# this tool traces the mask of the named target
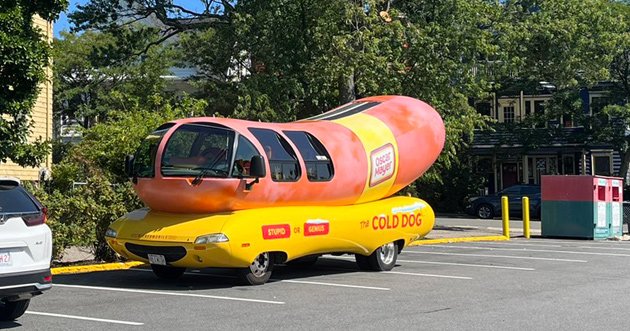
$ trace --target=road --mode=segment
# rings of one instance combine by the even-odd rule
[[[16,322],[0,324],[0,328],[32,330],[200,330],[204,329],[305,330],[372,330],[395,329],[456,330],[509,330],[589,329],[626,330],[625,307],[630,306],[630,298],[624,294],[630,292],[630,242],[541,239],[526,240],[518,238],[507,241],[452,244],[409,247],[399,256],[398,264],[392,272],[360,272],[350,256],[325,256],[313,268],[297,269],[281,266],[275,270],[270,283],[260,286],[240,286],[229,270],[193,270],[176,282],[159,281],[147,268],[62,276],[55,276],[53,289],[33,300],[27,314]]]

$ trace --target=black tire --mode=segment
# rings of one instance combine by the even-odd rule
[[[0,302],[0,321],[12,321],[18,318],[24,314],[28,307],[30,302],[30,298],[25,300],[16,301],[8,302]]]
[[[391,242],[382,246],[378,248],[369,256],[355,255],[356,262],[361,270],[384,271],[388,271],[392,270],[396,263],[398,254],[398,249],[397,245],[393,242]]]
[[[305,268],[313,266],[318,260],[319,255],[308,255],[310,256],[306,256],[289,261],[285,263],[288,266],[298,268]]]
[[[355,254],[355,259],[358,266],[360,270],[368,271],[373,270],[369,261],[369,256],[364,256],[359,254]]]
[[[179,279],[183,275],[187,268],[170,266],[156,265],[152,264],[151,266],[152,270],[157,277],[164,280],[174,280]]]
[[[476,216],[483,219],[492,219],[494,216],[494,209],[491,205],[487,204],[483,203],[485,204],[480,204],[477,208],[475,212]]]
[[[239,269],[239,275],[242,281],[247,285],[261,285],[266,283],[270,279],[273,269],[274,265],[273,254],[266,252],[258,255],[254,260],[250,266],[246,268]]]

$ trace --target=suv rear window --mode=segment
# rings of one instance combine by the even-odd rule
[[[0,182],[0,213],[12,213],[35,212],[39,211],[38,207],[23,188],[14,184],[5,182]]]

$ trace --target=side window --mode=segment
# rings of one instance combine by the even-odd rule
[[[240,135],[238,139],[238,145],[236,151],[234,164],[232,174],[233,177],[250,177],[250,166],[251,158],[256,155],[260,155],[260,154],[253,144],[246,138],[244,136]]]
[[[272,130],[267,129],[249,128],[250,132],[256,137],[263,147],[269,162],[271,173],[271,177],[273,181],[296,181],[300,176],[300,170],[296,155],[286,140],[282,138],[279,134]]]
[[[142,178],[150,178],[154,177],[155,158],[158,146],[163,136],[174,124],[172,123],[168,123],[161,126],[143,140],[135,153],[134,166],[136,176]]]
[[[286,136],[294,143],[305,162],[307,173],[307,177],[309,181],[327,181],[331,180],[334,174],[333,165],[330,156],[322,144],[311,134],[301,131],[283,131]]]

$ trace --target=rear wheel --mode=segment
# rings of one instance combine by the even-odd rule
[[[489,219],[493,218],[494,214],[494,211],[492,206],[488,204],[482,204],[477,207],[476,214],[479,217],[483,219]]]
[[[158,265],[152,264],[151,267],[154,273],[158,278],[166,280],[176,280],[182,276],[186,269],[182,267],[177,267]]]
[[[30,302],[30,298],[25,300],[16,301],[8,302],[4,302],[0,301],[0,321],[11,321],[16,319],[23,315],[27,309]]]
[[[383,271],[387,271],[391,270],[395,266],[398,254],[398,249],[397,245],[393,242],[391,242],[382,246],[378,248],[369,256],[355,255],[356,261],[360,269],[365,270]]]
[[[252,285],[261,285],[266,283],[270,278],[273,270],[274,264],[271,253],[265,252],[257,256],[252,263],[248,268],[244,268],[239,271],[239,275],[243,281],[247,284]]]

